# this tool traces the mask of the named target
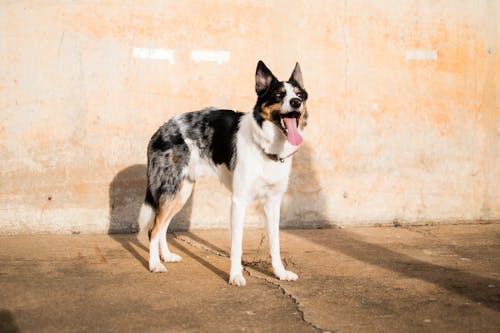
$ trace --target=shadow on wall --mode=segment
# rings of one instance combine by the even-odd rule
[[[133,165],[119,172],[114,178],[110,185],[109,192],[109,202],[110,224],[108,234],[129,233],[134,233],[138,231],[138,225],[137,220],[141,206],[145,198],[146,184],[146,165]]]
[[[325,213],[326,209],[326,203],[325,199],[321,194],[323,184],[317,176],[316,171],[313,167],[312,150],[308,144],[304,143],[294,157],[292,170],[290,176],[288,190],[284,198],[281,209],[281,220],[280,224],[290,228],[310,229],[311,228],[329,228],[330,226],[328,219]]]
[[[139,227],[137,222],[141,206],[144,201],[147,183],[147,169],[146,165],[140,164],[128,167],[117,174],[114,178],[110,185],[109,194],[110,225],[108,231],[109,234],[125,234],[138,232]],[[190,220],[192,208],[192,199],[190,198],[184,207],[174,218],[170,225],[169,230],[188,230],[190,226]]]
[[[20,330],[11,311],[2,309],[0,309],[0,332],[5,333],[16,333],[20,332]]]

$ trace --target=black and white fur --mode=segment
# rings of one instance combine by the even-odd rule
[[[280,256],[279,232],[280,204],[287,187],[292,163],[292,156],[298,148],[307,122],[307,111],[306,107],[307,93],[304,88],[300,67],[297,63],[289,80],[285,82],[279,81],[260,60],[256,72],[256,82],[257,102],[252,112],[246,113],[210,108],[175,116],[162,126],[151,138],[148,148],[148,183],[145,201],[141,209],[139,220],[141,231],[148,230],[150,238],[149,267],[151,272],[165,272],[167,268],[160,262],[160,255],[164,262],[178,262],[182,258],[168,250],[166,234],[170,220],[183,206],[191,194],[194,183],[199,177],[215,174],[232,193],[231,222],[231,263],[229,283],[238,286],[244,286],[246,281],[242,274],[242,243],[245,209],[251,201],[257,199],[263,202],[274,274],[281,280],[296,280],[298,275],[285,269]],[[292,117],[297,123],[296,129],[286,127]],[[295,135],[295,139],[287,139],[287,135]]]

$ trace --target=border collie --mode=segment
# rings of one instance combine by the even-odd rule
[[[257,99],[253,112],[245,113],[229,110],[211,108],[177,115],[161,126],[151,139],[148,146],[147,191],[139,218],[141,231],[149,233],[149,268],[151,272],[165,272],[167,268],[160,262],[160,255],[164,262],[177,262],[181,260],[180,256],[171,252],[168,248],[166,234],[170,221],[181,209],[191,194],[195,182],[199,177],[215,174],[232,193],[231,220],[230,285],[243,286],[247,283],[242,274],[242,249],[243,227],[246,207],[254,199],[263,202],[273,271],[280,280],[295,280],[299,277],[294,273],[285,269],[280,256],[279,231],[280,207],[283,195],[287,189],[292,163],[292,156],[300,146],[304,129],[307,123],[308,113],[306,107],[307,93],[304,86],[300,67],[297,63],[288,81],[279,81],[263,62],[259,61],[256,69],[255,84]]]

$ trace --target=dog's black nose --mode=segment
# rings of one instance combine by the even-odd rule
[[[299,108],[301,106],[302,100],[299,98],[294,98],[290,99],[290,105],[294,108]]]

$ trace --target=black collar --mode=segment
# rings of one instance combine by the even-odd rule
[[[284,163],[285,159],[280,157],[278,156],[280,155],[275,154],[271,154],[265,153],[267,157],[273,161],[280,161],[278,162]]]
[[[297,150],[295,151],[289,155],[285,157],[281,157],[277,154],[271,154],[264,152],[267,157],[273,161],[284,163],[286,159],[294,155],[297,151]]]

